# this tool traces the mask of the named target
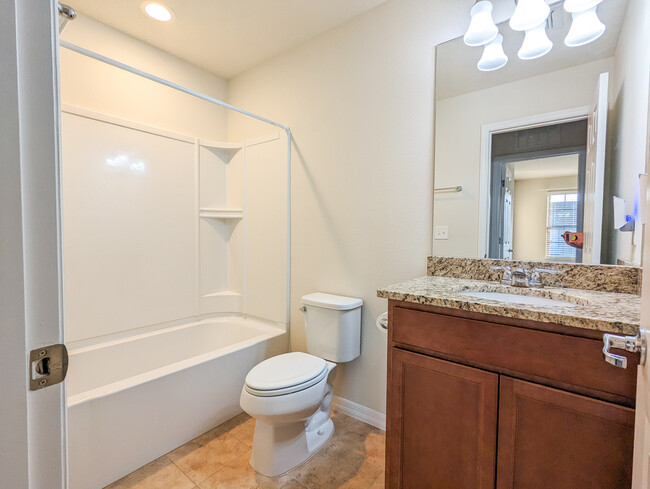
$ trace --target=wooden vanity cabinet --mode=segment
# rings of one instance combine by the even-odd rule
[[[389,329],[386,488],[394,489],[630,489],[631,480],[637,357],[628,354],[629,369],[616,369],[602,359],[602,334],[565,327],[433,307],[389,300]]]

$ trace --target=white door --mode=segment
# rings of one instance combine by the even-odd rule
[[[513,165],[511,164],[506,165],[503,187],[503,225],[502,248],[502,257],[509,260],[513,258],[513,232],[514,210],[514,176]]]
[[[646,360],[646,365],[639,365],[638,371],[636,401],[635,436],[633,476],[632,489],[650,489],[650,369]],[[650,189],[647,176],[641,180],[640,189],[641,196],[640,205],[645,208],[640,211],[644,222],[643,267],[643,273],[646,277],[650,276],[650,238],[647,232],[650,221]],[[650,322],[650,281],[646,280],[642,284],[641,321],[642,328],[640,334],[646,341],[646,345],[650,340],[650,335],[647,329]],[[649,113],[648,132],[648,145],[646,165],[646,173],[650,168],[650,115]]]
[[[592,264],[599,264],[601,255],[602,222],[603,218],[603,201],[607,119],[608,105],[608,89],[609,73],[602,73],[600,77],[596,90],[594,103],[591,108],[588,120],[588,133],[585,180],[584,218],[583,229],[584,234],[583,255],[583,263]]]
[[[33,391],[29,389],[29,351],[62,342],[62,325],[58,189],[58,77],[56,60],[57,24],[56,1],[0,0],[0,149],[0,286],[0,431],[0,487],[16,489],[64,489],[66,485],[65,440],[65,395],[63,383]]]

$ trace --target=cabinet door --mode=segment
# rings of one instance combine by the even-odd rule
[[[391,352],[391,368],[388,387],[387,466],[387,487],[394,489],[493,489],[495,479],[498,388],[498,375],[473,368],[393,348]]]
[[[631,489],[631,478],[634,422],[634,411],[628,408],[547,387],[502,376],[500,390],[497,489],[540,489],[544,488],[563,489]]]

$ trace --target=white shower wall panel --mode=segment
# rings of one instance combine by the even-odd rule
[[[63,163],[62,178],[64,269],[66,336],[69,342],[115,333],[153,324],[189,317],[196,314],[198,292],[196,234],[196,182],[193,141],[170,137],[76,114],[64,113],[62,117]]]
[[[246,223],[246,311],[250,315],[284,323],[288,323],[287,306],[287,251],[288,247],[287,230],[288,223],[287,210],[287,201],[289,193],[287,176],[287,136],[282,132],[277,139],[260,144],[246,147],[246,169],[245,176],[246,186],[245,201]]]

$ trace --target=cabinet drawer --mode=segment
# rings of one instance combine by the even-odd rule
[[[571,390],[571,386],[605,393],[618,402],[629,405],[634,405],[636,382],[636,367],[638,363],[636,356],[630,355],[628,369],[620,369],[607,364],[602,356],[602,341],[592,339],[434,313],[415,310],[397,305],[391,308],[391,340],[398,346],[420,349],[484,368],[500,372],[522,374],[539,382],[548,379],[552,385],[558,384]]]

